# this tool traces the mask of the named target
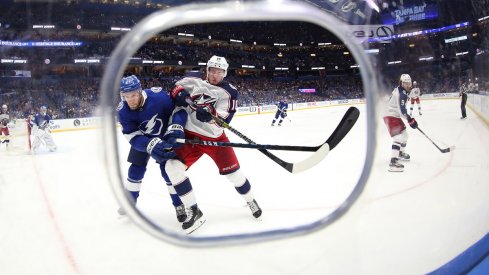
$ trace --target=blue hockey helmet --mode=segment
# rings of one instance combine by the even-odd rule
[[[138,90],[142,88],[141,83],[138,78],[134,75],[130,75],[132,76],[125,77],[121,79],[120,88],[120,92],[123,93]]]

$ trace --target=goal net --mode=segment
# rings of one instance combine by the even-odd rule
[[[15,119],[10,122],[8,126],[10,134],[10,141],[7,150],[10,154],[26,154],[30,152],[31,148],[31,142],[30,137],[31,131],[30,126],[29,119]]]

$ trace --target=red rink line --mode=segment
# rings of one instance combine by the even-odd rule
[[[50,220],[55,230],[56,235],[63,249],[64,255],[72,269],[76,274],[81,274],[81,273],[71,250],[64,236],[60,227],[52,206],[50,202],[47,194],[40,174],[38,168],[37,170],[36,161],[31,157],[34,164],[34,170],[38,179],[39,187],[40,187],[45,204],[48,211]]]

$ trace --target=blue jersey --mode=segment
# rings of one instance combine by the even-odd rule
[[[277,106],[279,111],[283,111],[288,109],[288,103],[284,102],[285,101],[280,101],[278,104],[277,102]]]
[[[137,110],[131,110],[126,101],[121,101],[117,109],[118,113],[119,121],[122,127],[122,132],[133,148],[144,153],[151,138],[157,137],[162,138],[170,122],[179,124],[185,126],[187,118],[187,114],[185,110],[176,110],[173,102],[168,94],[159,87],[152,87],[154,88],[142,90],[142,95],[144,99],[143,105]]]
[[[400,118],[403,117],[407,119],[411,119],[410,118],[407,112],[406,105],[406,104],[408,100],[408,91],[404,90],[402,86],[399,86],[394,89],[388,102],[385,116],[389,116],[396,117]]]
[[[33,124],[41,128],[46,127],[49,123],[51,119],[51,118],[47,113],[43,115],[44,114],[38,113],[36,113],[34,117]]]

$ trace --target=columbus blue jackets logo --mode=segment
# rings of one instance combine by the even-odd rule
[[[161,134],[161,131],[163,127],[163,123],[161,119],[157,118],[158,114],[155,114],[151,119],[143,122],[139,125],[139,130],[146,134],[154,136],[157,136]]]
[[[210,105],[214,106],[217,100],[217,99],[212,97],[204,92],[208,90],[206,88],[202,87],[198,87],[195,89],[198,89],[197,92],[192,95],[192,101],[198,106],[203,106]],[[201,91],[204,93],[200,93],[200,90],[205,90],[205,91]]]

